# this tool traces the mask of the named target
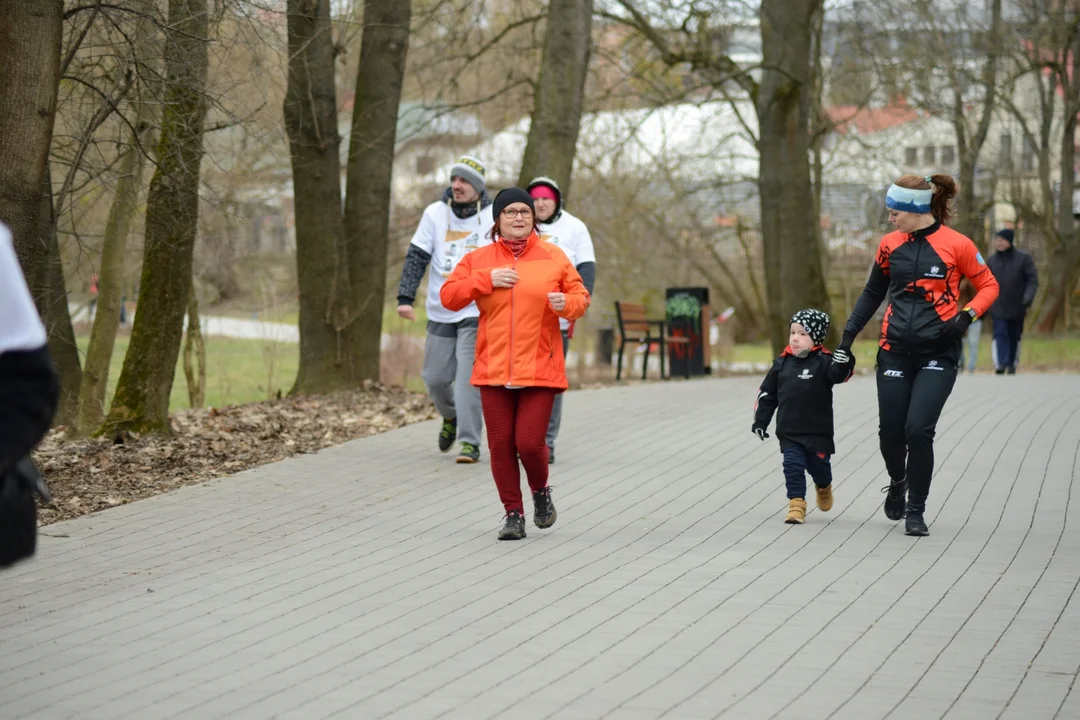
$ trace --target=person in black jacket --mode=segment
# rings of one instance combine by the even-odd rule
[[[828,315],[818,310],[807,309],[797,312],[791,319],[789,345],[775,361],[760,387],[752,430],[762,441],[769,437],[767,429],[775,411],[779,410],[775,431],[781,446],[789,507],[785,523],[803,524],[806,512],[807,471],[815,483],[818,508],[825,513],[833,506],[831,457],[834,453],[832,389],[835,384],[845,382],[853,375],[854,358],[845,351],[829,352],[821,346],[828,331],[830,320]]]
[[[34,490],[47,497],[39,475],[28,457],[29,452],[47,432],[56,410],[59,392],[58,381],[47,347],[47,336],[34,304],[15,254],[10,231],[0,222],[0,360],[0,568],[34,554],[36,539],[36,509],[33,498]]]
[[[1015,248],[1013,229],[1002,229],[995,238],[995,254],[988,259],[987,264],[999,284],[999,295],[990,310],[993,320],[993,352],[996,374],[1015,374],[1019,358],[1019,347],[1027,311],[1033,302],[1038,288],[1038,275],[1031,255]]]

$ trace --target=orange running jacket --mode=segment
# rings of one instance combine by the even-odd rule
[[[578,273],[562,250],[553,244],[540,240],[534,231],[520,257],[516,258],[504,242],[500,241],[467,253],[441,288],[440,299],[447,309],[458,310],[475,301],[481,311],[471,383],[476,386],[507,386],[568,388],[558,317],[574,320],[582,317],[590,303],[590,297]],[[513,289],[493,288],[490,271],[497,268],[515,268],[520,278]],[[557,314],[548,303],[547,294],[560,291],[566,295],[566,308]]]

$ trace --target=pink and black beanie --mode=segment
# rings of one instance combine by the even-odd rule
[[[550,177],[540,176],[532,180],[525,189],[535,198],[537,196],[534,191],[538,188],[545,188],[551,191],[556,202],[556,207],[552,217],[548,221],[553,221],[560,215],[563,208],[563,200],[561,191],[556,181]]]

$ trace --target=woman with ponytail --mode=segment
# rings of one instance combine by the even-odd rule
[[[944,174],[923,177],[904,175],[887,190],[886,205],[890,221],[897,229],[883,237],[865,287],[848,320],[839,347],[846,352],[885,299],[889,300],[880,332],[877,368],[880,448],[890,480],[883,509],[890,520],[906,519],[906,533],[917,537],[929,534],[924,515],[934,465],[933,442],[937,421],[952,390],[958,371],[962,339],[969,326],[989,309],[998,295],[998,284],[972,240],[946,226],[952,215],[950,204],[957,192],[953,178]],[[966,277],[976,288],[974,299],[962,307],[959,301],[959,284]]]

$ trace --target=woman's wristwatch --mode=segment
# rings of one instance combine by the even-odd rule
[[[968,307],[963,310],[970,316],[972,322],[978,319],[978,314],[974,308]]]

